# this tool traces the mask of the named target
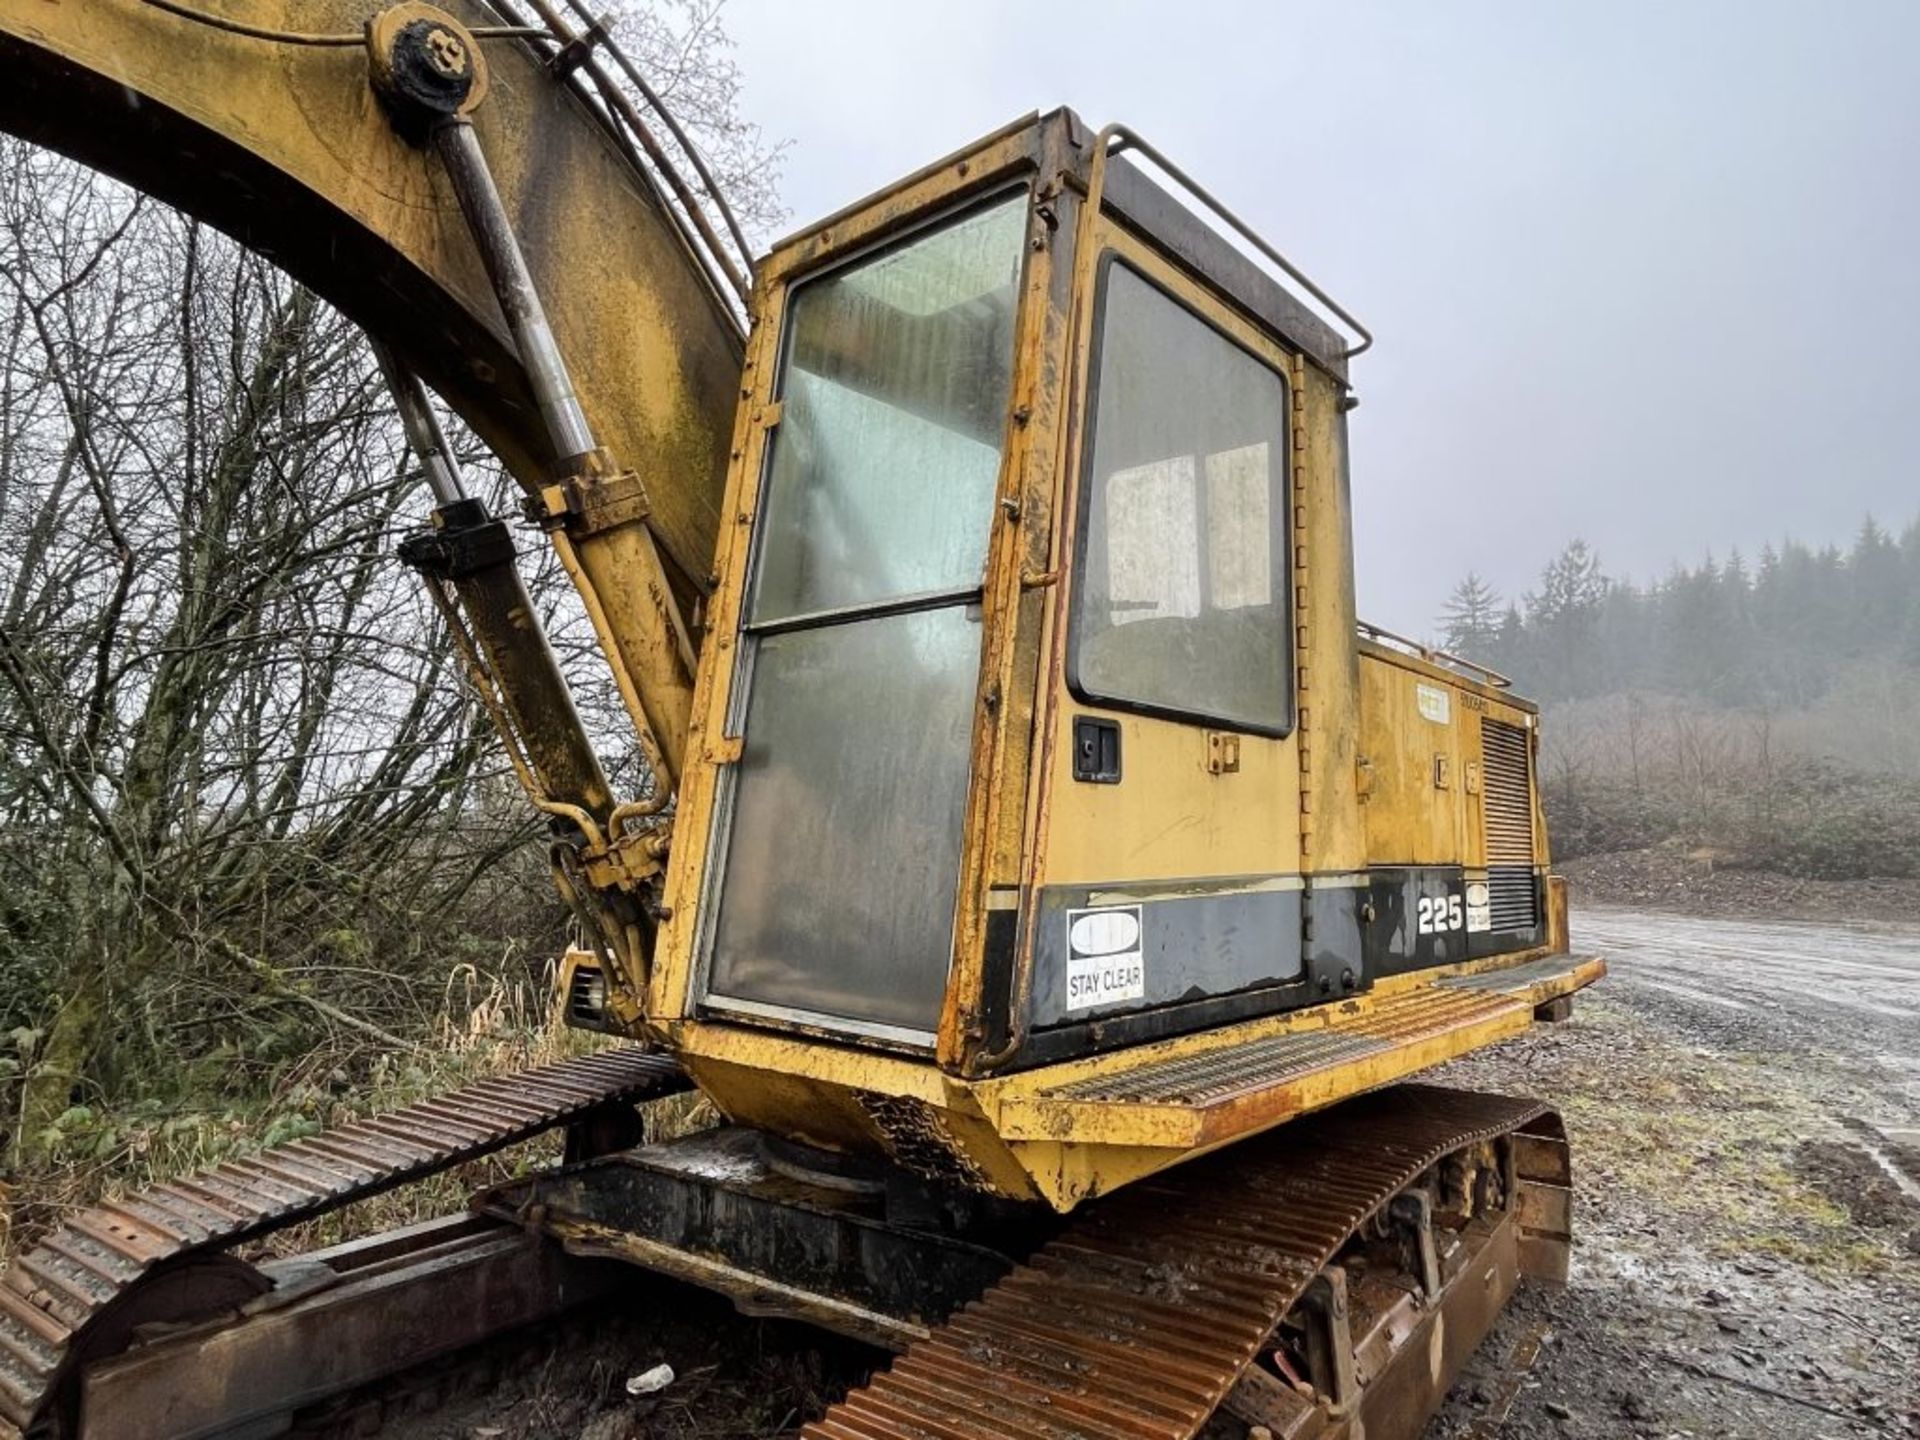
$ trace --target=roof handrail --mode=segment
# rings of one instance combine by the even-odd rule
[[[1224,204],[1157,149],[1124,124],[1111,122],[1095,136],[1089,207],[1097,211],[1108,159],[1128,151],[1138,151],[1209,210],[1361,338],[1359,344],[1346,349],[1339,358],[1348,361],[1369,349],[1375,341],[1372,332],[1291,261]]]
[[[1364,620],[1358,620],[1355,625],[1362,636],[1400,649],[1426,662],[1457,671],[1472,679],[1476,677],[1495,688],[1510,690],[1514,686],[1511,678],[1488,666],[1438,647],[1428,645]]]

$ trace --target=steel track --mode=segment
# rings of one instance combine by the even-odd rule
[[[479,1081],[440,1097],[275,1148],[76,1214],[15,1261],[0,1280],[0,1440],[16,1440],[54,1421],[65,1381],[86,1351],[86,1342],[143,1284],[182,1264],[445,1170],[573,1121],[602,1105],[635,1102],[691,1088],[678,1064],[664,1056],[629,1048],[609,1050],[498,1079]]]
[[[1119,1440],[1186,1440],[1204,1425],[1277,1324],[1351,1234],[1397,1193],[1454,1150],[1521,1129],[1554,1137],[1562,1133],[1557,1113],[1525,1099],[1411,1085],[1380,1091],[1124,1190],[1092,1207],[1056,1238],[803,1432],[804,1440]]]

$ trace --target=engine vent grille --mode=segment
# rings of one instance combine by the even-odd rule
[[[1483,716],[1481,723],[1483,758],[1482,801],[1488,867],[1507,865],[1532,866],[1534,858],[1533,816],[1529,738],[1527,730]]]
[[[1530,736],[1524,728],[1483,717],[1481,724],[1483,759],[1482,799],[1492,929],[1499,932],[1530,930],[1538,923],[1538,899],[1533,868],[1534,844]]]
[[[1507,866],[1490,866],[1488,872],[1488,882],[1492,930],[1498,932],[1531,930],[1537,922],[1538,912],[1534,873],[1531,867]]]

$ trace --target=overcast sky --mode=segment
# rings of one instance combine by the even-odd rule
[[[791,143],[784,194],[798,224],[881,186],[1026,110],[1068,102],[1092,125],[1124,118],[1217,192],[1373,328],[1379,343],[1356,363],[1353,466],[1362,614],[1424,634],[1448,589],[1469,567],[1516,595],[1565,538],[1585,536],[1612,572],[1655,579],[1673,563],[1789,534],[1845,542],[1868,510],[1890,526],[1920,517],[1920,3],[1519,3],[1054,5],[988,0],[923,5],[842,0],[730,0],[750,118]]]

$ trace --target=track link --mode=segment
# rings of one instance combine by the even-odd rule
[[[668,1057],[630,1048],[604,1051],[505,1077],[475,1082],[443,1096],[278,1147],[76,1214],[14,1262],[0,1280],[0,1440],[17,1440],[51,1419],[66,1378],[86,1349],[87,1339],[139,1285],[157,1273],[453,1167],[568,1123],[605,1104],[637,1102],[691,1088],[679,1066]]]
[[[1529,1100],[1409,1084],[1378,1092],[1127,1189],[1091,1207],[1032,1257],[802,1432],[806,1440],[978,1440],[1014,1436],[1046,1440],[1185,1440],[1203,1426],[1277,1324],[1349,1237],[1389,1199],[1454,1150],[1521,1129],[1558,1137],[1558,1114]]]

